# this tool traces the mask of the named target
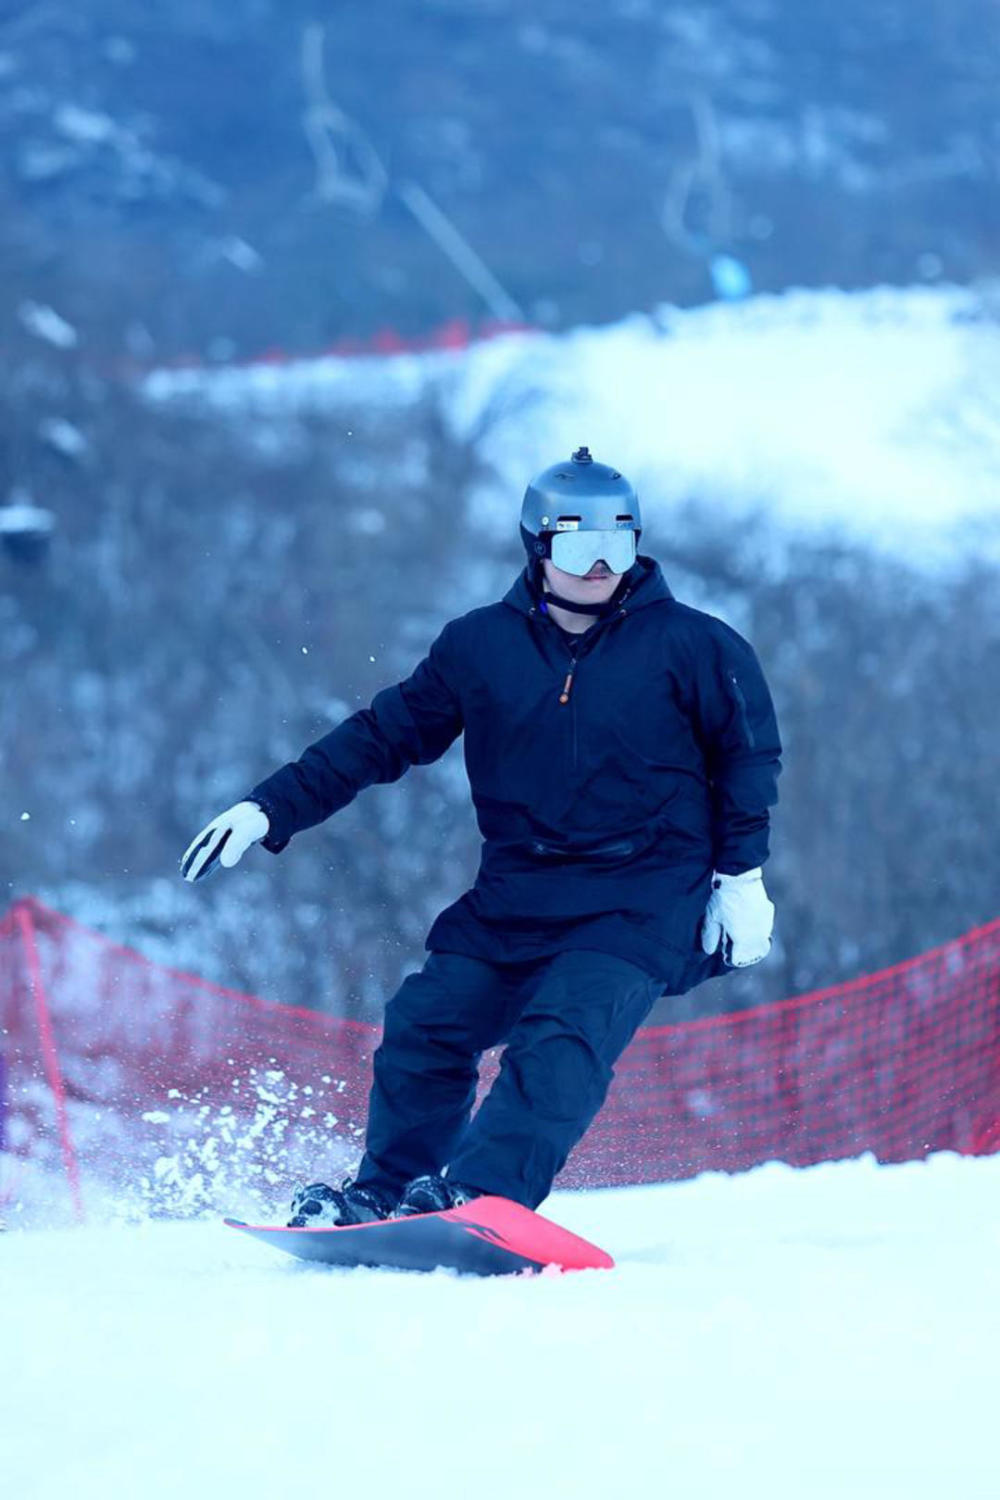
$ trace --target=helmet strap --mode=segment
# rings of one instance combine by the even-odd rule
[[[599,604],[582,604],[565,598],[546,588],[541,558],[533,566],[529,565],[529,575],[540,600],[540,607],[547,612],[550,604],[573,614],[587,616],[599,620],[615,613],[625,595],[630,592],[629,573],[624,574],[614,592],[606,602]]]
[[[545,591],[540,606],[548,612],[549,605],[554,605],[571,613],[596,618],[600,618],[609,613],[613,612],[614,606],[611,600],[599,605],[581,604],[566,599],[549,591]]]

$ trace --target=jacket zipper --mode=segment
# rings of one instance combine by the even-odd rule
[[[574,699],[571,705],[572,745],[572,766],[574,773],[578,770],[578,721],[576,709],[576,700]],[[575,657],[567,680],[571,687],[577,663]],[[566,697],[570,696],[567,690]]]
[[[579,663],[579,657],[571,655],[569,661],[569,669],[566,675],[559,698],[560,705],[564,706],[570,703],[575,676]],[[575,698],[571,704],[572,742],[572,768],[574,772],[578,770],[578,724],[576,710],[576,703]],[[617,613],[616,618],[622,618],[627,611],[622,607]]]
[[[755,749],[755,736],[750,725],[745,697],[742,688],[734,671],[730,670],[727,675],[731,686],[741,725],[749,749]]]
[[[579,657],[569,656],[569,669],[566,674],[558,698],[560,706],[571,705],[572,738],[572,767],[574,771],[578,769],[578,744],[576,706],[575,699],[571,701],[576,672],[579,664]],[[627,612],[623,601],[622,606],[614,614],[600,624],[605,625],[612,619],[622,619]],[[538,606],[532,606],[529,611],[529,616],[536,616]]]
[[[559,698],[559,703],[563,706],[570,702],[574,679],[578,664],[578,659],[571,655],[569,667]],[[578,743],[576,705],[574,700],[571,705],[571,743],[572,747],[571,764],[572,769],[575,773],[578,768]]]
[[[571,655],[569,659],[570,665],[562,686],[559,697],[559,704],[564,705],[570,701],[575,676],[579,663],[579,657]],[[623,607],[618,610],[613,618],[622,618],[628,611]],[[610,622],[604,621],[602,625]]]

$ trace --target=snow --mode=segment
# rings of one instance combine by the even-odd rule
[[[245,240],[238,236],[229,236],[220,243],[219,250],[221,255],[237,268],[249,273],[260,269],[263,264],[263,258],[257,250]]]
[[[672,1495],[688,1500],[996,1500],[1000,1485],[993,1429],[1000,1306],[995,1292],[1000,1233],[1000,1158],[966,1159],[940,1154],[923,1163],[881,1168],[870,1159],[797,1170],[773,1164],[733,1179],[713,1174],[682,1184],[552,1197],[545,1211],[615,1253],[616,1271],[482,1281],[439,1272],[427,1277],[364,1270],[341,1272],[298,1264],[213,1222],[7,1233],[0,1237],[0,1280],[7,1291],[0,1356],[4,1409],[0,1461],[6,1492],[38,1500],[136,1495],[152,1500],[184,1494],[253,1497],[289,1493],[405,1493],[434,1500]]]
[[[58,348],[67,349],[76,347],[79,342],[79,336],[76,329],[65,319],[51,307],[27,299],[18,306],[18,316],[25,329],[40,339]]]
[[[456,428],[470,431],[488,409],[495,408],[484,449],[498,476],[486,495],[477,496],[477,512],[506,537],[527,477],[584,441],[598,458],[616,463],[637,483],[655,530],[668,535],[682,501],[694,498],[738,522],[759,513],[795,530],[833,529],[927,563],[946,550],[996,543],[1000,519],[1000,324],[984,291],[948,286],[787,292],[686,310],[666,306],[607,327],[585,327],[558,334],[510,333],[466,349],[365,358],[330,358],[216,370],[156,371],[145,383],[150,399],[205,403],[221,412],[280,418],[307,410],[350,410],[353,404],[404,406],[432,387],[440,388]]]
[[[87,452],[89,445],[87,438],[79,428],[64,418],[53,417],[44,419],[39,425],[39,434],[45,442],[68,458],[80,458]]]
[[[54,530],[55,518],[52,512],[24,501],[18,501],[12,504],[0,505],[0,536],[8,535],[15,536],[25,534],[36,536],[46,536]]]
[[[108,115],[67,103],[62,105],[54,112],[53,123],[57,131],[69,139],[88,144],[96,144],[113,141],[118,133],[118,128]]]

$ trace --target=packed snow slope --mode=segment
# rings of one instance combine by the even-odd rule
[[[548,1214],[611,1249],[616,1271],[491,1280],[307,1267],[212,1222],[36,1232],[12,1230],[0,1238],[0,1282],[4,1291],[0,1465],[5,1492],[22,1500],[226,1497],[381,1495],[487,1500],[669,1496],[699,1500],[998,1500],[1000,1481],[994,1426],[1000,1315],[995,1276],[1000,1246],[1000,1160],[942,1157],[889,1169],[865,1160],[798,1170],[772,1164],[736,1178],[713,1175],[676,1185],[553,1197]]]
[[[584,327],[562,334],[514,333],[458,351],[357,358],[331,358],[218,370],[163,370],[149,377],[145,388],[152,399],[204,403],[235,416],[252,413],[255,423],[307,411],[349,411],[351,403],[405,405],[433,384],[440,388],[457,429],[472,432],[490,411],[483,448],[497,475],[491,490],[476,497],[477,514],[505,538],[510,533],[511,495],[521,495],[527,476],[586,442],[597,457],[616,462],[638,483],[658,541],[667,540],[677,506],[692,499],[735,519],[761,512],[783,526],[832,529],[927,561],[997,539],[1000,522],[1000,315],[985,295],[960,287],[884,288],[855,292],[802,290],[685,310],[667,306],[607,327]],[[252,426],[247,438],[274,446],[273,433]]]

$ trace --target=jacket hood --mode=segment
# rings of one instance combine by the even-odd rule
[[[654,603],[671,601],[674,597],[662,573],[659,563],[649,556],[640,555],[624,577],[625,592],[622,597],[622,603],[630,613]],[[532,565],[528,563],[504,597],[503,602],[526,616],[544,597]]]

